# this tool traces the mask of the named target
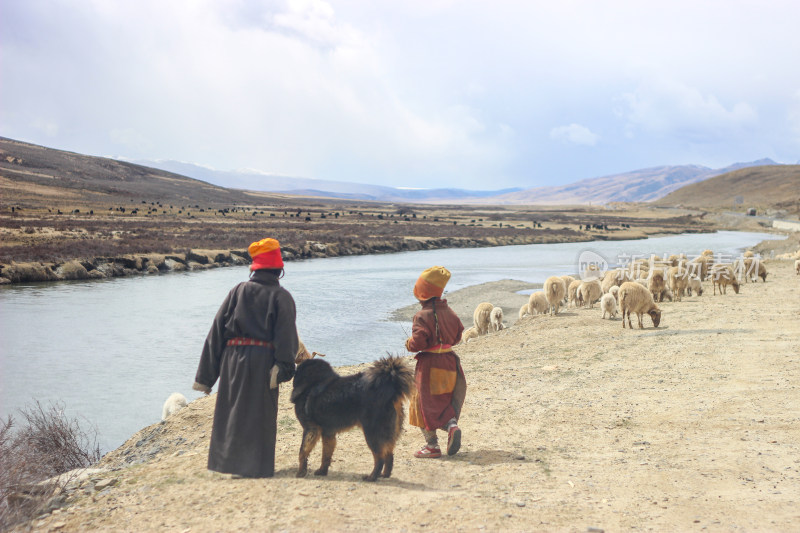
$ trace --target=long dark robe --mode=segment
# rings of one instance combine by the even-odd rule
[[[214,471],[250,477],[268,477],[273,475],[277,425],[278,389],[269,389],[269,374],[274,363],[294,367],[294,358],[298,348],[298,337],[295,324],[296,314],[295,303],[289,292],[281,287],[275,274],[264,270],[256,270],[249,281],[240,283],[230,291],[219,309],[205,341],[195,381],[210,388],[219,380],[207,468]],[[270,342],[272,346],[226,346],[227,340],[235,337],[251,338]]]

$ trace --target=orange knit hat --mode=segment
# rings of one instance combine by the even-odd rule
[[[284,267],[281,254],[280,246],[277,240],[270,238],[266,238],[253,243],[248,248],[248,252],[253,260],[249,270],[268,269],[280,269]]]
[[[414,296],[421,301],[425,301],[435,297],[441,297],[444,289],[452,274],[445,268],[441,266],[435,266],[425,270],[417,280],[413,290]]]

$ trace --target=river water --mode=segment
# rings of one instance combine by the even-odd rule
[[[225,295],[235,284],[248,278],[248,267],[227,267],[208,271],[103,280],[4,286],[0,290],[0,416],[4,417],[35,401],[63,403],[67,415],[83,419],[97,428],[102,451],[115,449],[136,431],[159,420],[164,400],[173,392],[182,392],[190,401],[202,395],[191,388],[204,338]],[[549,276],[578,272],[578,258],[587,250],[600,254],[613,266],[632,256],[683,252],[691,256],[709,247],[724,258],[738,256],[744,249],[763,240],[784,237],[761,233],[721,232],[713,234],[689,234],[630,241],[544,244],[474,249],[450,249],[308,260],[288,263],[282,285],[292,293],[298,307],[298,332],[309,349],[324,353],[334,366],[366,362],[388,354],[405,354],[403,344],[411,324],[388,321],[391,311],[415,302],[411,289],[420,272],[431,265],[443,265],[453,272],[448,291],[491,281],[510,279],[541,283]]]

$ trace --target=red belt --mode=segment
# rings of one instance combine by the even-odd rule
[[[272,344],[269,342],[256,339],[240,337],[236,337],[227,340],[227,346],[261,346],[272,347]]]

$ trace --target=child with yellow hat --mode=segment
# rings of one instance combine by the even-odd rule
[[[450,272],[442,266],[434,266],[424,271],[415,284],[413,292],[423,307],[413,318],[412,335],[405,341],[406,349],[411,352],[417,352],[415,373],[416,391],[411,400],[410,411],[410,424],[421,428],[427,444],[414,454],[419,458],[439,458],[441,453],[436,432],[439,428],[448,433],[447,454],[452,456],[459,450],[461,442],[461,431],[457,424],[466,391],[466,380],[458,357],[451,347],[460,341],[464,327],[456,314],[441,297],[445,287],[451,276]]]

